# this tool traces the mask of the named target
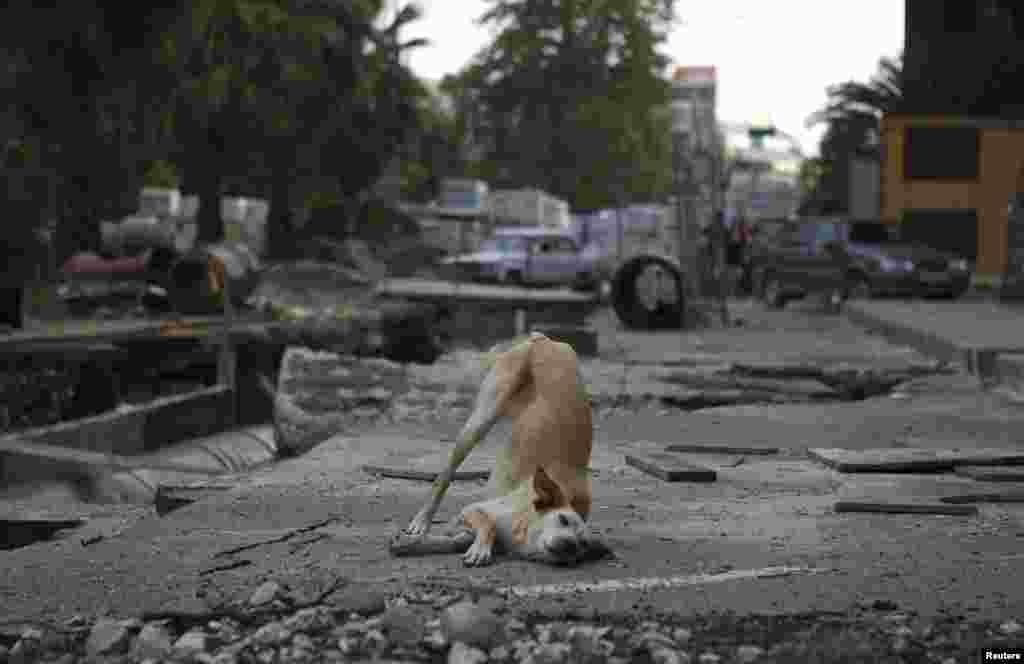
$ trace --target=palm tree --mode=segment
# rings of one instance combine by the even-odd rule
[[[827,88],[828,103],[810,117],[808,124],[812,126],[823,122],[829,124],[831,130],[838,124],[847,125],[842,129],[835,128],[837,133],[848,133],[852,128],[863,134],[862,148],[870,148],[876,140],[881,118],[884,113],[900,110],[904,103],[904,77],[901,55],[894,58],[883,57],[879,60],[878,69],[868,83],[849,81]]]
[[[849,197],[848,184],[850,159],[859,155],[877,155],[879,150],[880,124],[883,114],[900,110],[905,104],[903,62],[900,56],[893,58],[881,57],[876,72],[868,82],[849,81],[827,88],[828,101],[824,107],[810,116],[808,126],[826,123],[828,128],[819,145],[818,177],[802,207],[802,212],[819,214],[849,211]]]

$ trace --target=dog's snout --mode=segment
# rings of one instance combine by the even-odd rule
[[[552,541],[549,547],[550,552],[558,557],[569,558],[575,557],[579,555],[581,550],[581,544],[574,538],[561,537]]]

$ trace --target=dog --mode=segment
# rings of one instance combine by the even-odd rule
[[[574,564],[592,556],[596,544],[588,535],[587,522],[591,509],[590,461],[593,435],[592,410],[573,347],[536,332],[495,348],[488,355],[489,370],[483,380],[473,410],[460,432],[447,464],[433,484],[428,499],[404,530],[405,536],[425,537],[456,470],[502,416],[512,420],[511,436],[506,446],[499,451],[491,477],[491,488],[497,497],[467,506],[460,514],[461,523],[475,532],[475,538],[462,558],[468,566],[490,565],[496,549],[519,557],[557,564]]]

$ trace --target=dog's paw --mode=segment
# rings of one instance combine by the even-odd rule
[[[432,516],[425,510],[421,510],[410,522],[402,533],[411,537],[422,537],[427,534],[432,524]]]
[[[466,566],[476,567],[490,565],[493,561],[493,554],[491,546],[475,541],[463,556],[463,561]]]

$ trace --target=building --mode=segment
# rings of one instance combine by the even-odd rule
[[[800,202],[799,171],[803,156],[797,139],[775,128],[752,123],[723,123],[722,128],[727,166],[725,173],[727,179],[723,212],[727,221],[741,217],[753,222],[763,219],[784,219],[795,215]]]
[[[671,82],[670,101],[673,131],[682,131],[690,134],[692,145],[709,147],[716,143],[715,131],[717,124],[717,71],[715,66],[681,66],[676,68]]]
[[[976,271],[983,282],[997,282],[1006,269],[1008,208],[1011,196],[1019,189],[1018,178],[1024,166],[1024,122],[957,115],[939,115],[887,114],[882,121],[881,217],[884,221],[900,224],[903,238],[953,252],[976,261]]]
[[[881,151],[880,216],[886,222],[900,224],[903,237],[976,259],[976,276],[979,283],[997,283],[1007,268],[1008,205],[1011,195],[1019,191],[1018,176],[1024,160],[1024,87],[998,83],[1002,73],[996,60],[963,55],[990,49],[997,57],[1013,48],[1024,34],[1024,12],[1007,0],[964,2],[956,0],[905,0],[904,101],[899,112],[885,114],[881,124]]]
[[[702,228],[708,225],[718,204],[717,198],[716,176],[722,155],[722,138],[717,117],[717,70],[715,66],[681,66],[676,68],[671,81],[670,106],[673,133],[686,136],[687,144],[684,151],[682,167],[684,172],[682,180],[692,186],[693,208],[696,224]]]
[[[903,67],[904,112],[1001,117],[1024,117],[1024,90],[1018,85],[1000,85],[993,80],[1021,62],[1004,56],[1017,49],[1024,36],[1024,13],[1016,0],[905,0],[905,29]],[[986,58],[985,48],[992,52]]]

